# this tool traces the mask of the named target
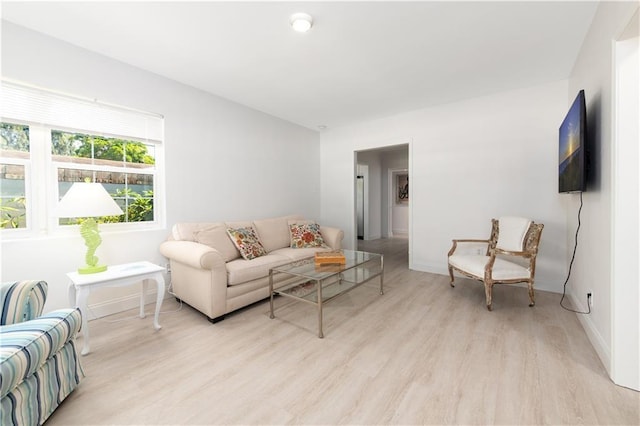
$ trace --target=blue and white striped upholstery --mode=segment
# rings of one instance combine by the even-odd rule
[[[0,325],[6,325],[13,324],[34,319],[41,315],[43,310],[48,288],[47,283],[43,281],[31,280],[27,281],[8,282],[0,285]]]
[[[0,425],[40,425],[47,419],[64,398],[74,390],[84,376],[75,347],[75,338],[81,327],[81,312],[77,309],[60,309],[34,319],[6,325],[0,325],[0,382],[1,410]],[[37,300],[24,311],[28,313],[42,310],[46,296],[46,283],[41,281],[32,287],[36,295],[28,298]],[[24,299],[25,289],[14,289],[15,297],[2,286],[3,302],[10,299],[24,307]],[[13,305],[9,311],[17,313],[6,316],[14,318],[25,318]],[[23,282],[26,289],[33,282]]]

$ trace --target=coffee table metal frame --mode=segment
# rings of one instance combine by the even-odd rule
[[[335,264],[316,266],[313,257],[296,261],[269,269],[270,319],[275,318],[274,311],[274,296],[279,295],[312,304],[317,306],[318,318],[318,337],[323,339],[323,305],[331,300],[348,292],[375,278],[380,277],[380,295],[383,295],[384,267],[383,255],[380,254],[349,250],[342,250],[345,256],[346,265],[335,265]],[[284,274],[288,276],[283,280],[279,280],[280,287],[274,289],[274,277],[278,274]]]

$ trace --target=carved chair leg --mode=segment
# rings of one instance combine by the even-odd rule
[[[535,305],[534,292],[533,282],[528,282],[528,290],[530,302],[529,307],[533,307]]]
[[[451,287],[455,287],[454,284],[454,277],[453,270],[451,266],[448,267],[450,278],[450,285]]]
[[[484,283],[485,289],[486,301],[487,309],[492,312],[492,283],[488,283],[486,282]]]

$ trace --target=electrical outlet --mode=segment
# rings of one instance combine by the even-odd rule
[[[588,304],[590,308],[593,307],[593,294],[592,292],[588,292],[587,295]]]

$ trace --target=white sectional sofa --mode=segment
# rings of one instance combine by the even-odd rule
[[[172,290],[176,297],[204,314],[213,322],[223,319],[226,314],[268,297],[269,273],[270,268],[301,259],[313,256],[316,251],[340,250],[344,234],[340,229],[316,225],[300,216],[291,215],[282,217],[240,222],[218,222],[178,223],[173,226],[171,235],[160,245],[160,252],[170,261]],[[252,227],[266,253],[250,260],[244,259],[227,230],[244,229]],[[314,240],[308,239],[301,243],[296,233],[310,225],[312,229],[319,229],[320,238]],[[294,243],[292,248],[292,230],[294,234]],[[275,283],[276,287],[283,283]]]

